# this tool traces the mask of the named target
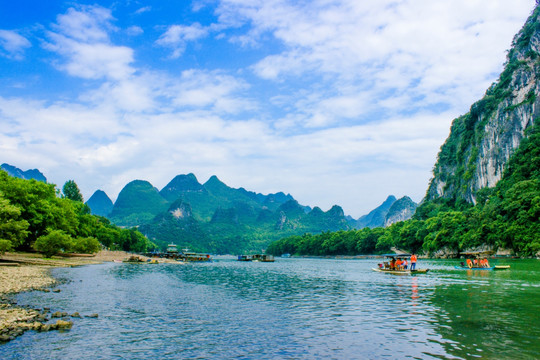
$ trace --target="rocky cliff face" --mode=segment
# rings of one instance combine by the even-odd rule
[[[382,204],[370,212],[366,215],[360,217],[353,225],[354,227],[359,229],[367,227],[372,228],[380,227],[384,226],[386,216],[393,203],[397,200],[395,196],[390,195]]]
[[[390,208],[385,218],[384,226],[386,227],[400,221],[404,221],[410,219],[414,215],[417,205],[414,201],[407,196],[405,196],[394,202]]]
[[[434,176],[431,181],[426,196],[426,201],[438,198],[461,199],[475,204],[477,191],[486,187],[493,187],[501,178],[509,159],[527,134],[526,130],[536,122],[540,114],[540,86],[539,82],[540,72],[540,9],[537,7],[522,29],[514,38],[511,49],[508,53],[506,66],[498,81],[487,90],[485,96],[471,107],[470,112],[454,120],[449,137],[441,148],[434,170]]]

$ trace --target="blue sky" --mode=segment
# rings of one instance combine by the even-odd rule
[[[282,191],[292,194],[301,204],[329,209],[334,203],[344,207],[345,213],[358,218],[383,202],[388,195],[407,196],[418,202],[424,197],[438,150],[448,135],[451,121],[469,108],[499,75],[512,40],[536,5],[534,0],[503,1],[439,0],[330,0],[308,1],[269,0],[119,1],[38,1],[0,2],[0,160],[24,169],[36,168],[61,187],[66,180],[75,179],[87,200],[96,189],[105,190],[114,201],[120,189],[133,179],[145,179],[161,190],[175,175],[193,173],[203,183],[213,174],[229,185],[263,193]]]

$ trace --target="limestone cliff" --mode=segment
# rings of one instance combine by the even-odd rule
[[[540,11],[537,7],[513,41],[512,47],[507,56],[507,61],[498,81],[491,85],[481,100],[472,105],[469,112],[453,121],[450,135],[440,150],[426,196],[426,200],[441,198],[460,200],[475,203],[477,190],[487,187],[493,187],[501,178],[509,159],[527,134],[526,130],[534,124],[540,114],[539,80],[540,74]]]
[[[418,205],[408,196],[404,196],[398,200],[393,203],[385,217],[384,226],[387,227],[397,222],[407,220],[413,216]]]

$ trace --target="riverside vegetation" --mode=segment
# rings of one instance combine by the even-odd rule
[[[90,214],[90,208],[82,202],[82,197],[74,181],[67,181],[63,188],[63,194],[52,184],[47,184],[41,181],[21,179],[9,176],[5,171],[0,171],[0,254],[12,250],[30,250],[34,249],[49,257],[58,253],[94,253],[100,250],[102,246],[115,250],[143,252],[154,245],[148,239],[135,229],[122,229],[110,223],[108,219]]]

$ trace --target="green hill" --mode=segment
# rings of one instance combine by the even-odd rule
[[[116,224],[120,226],[135,226],[151,222],[156,216],[166,210],[169,204],[166,199],[161,196],[156,188],[152,186],[149,182],[140,180],[134,180],[125,186],[120,192],[109,217]]]

